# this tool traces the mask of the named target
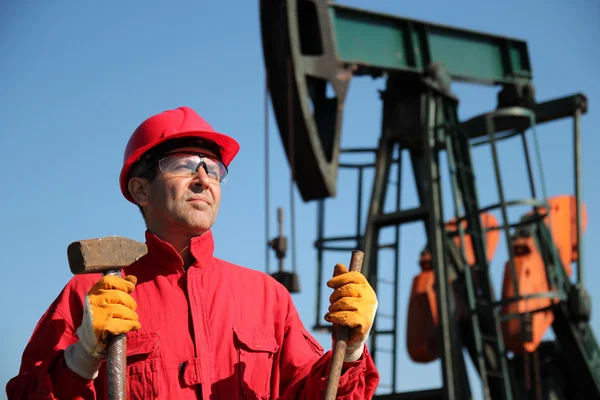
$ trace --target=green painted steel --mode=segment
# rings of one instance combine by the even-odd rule
[[[432,62],[441,64],[445,66],[451,75],[468,76],[476,79],[498,81],[503,80],[505,72],[502,63],[502,50],[493,42],[450,35],[445,32],[431,29],[428,35],[428,39]]]
[[[407,69],[413,66],[407,58],[406,49],[404,45],[406,31],[385,20],[378,22],[374,21],[363,14],[347,13],[342,9],[330,8],[332,14],[338,53],[342,60],[354,62],[390,69]]]
[[[343,62],[393,72],[403,72],[424,73],[423,68],[433,62],[444,66],[453,79],[491,84],[507,83],[532,79],[526,41],[480,33],[403,18],[374,13],[343,6],[332,4],[329,9],[339,59]]]

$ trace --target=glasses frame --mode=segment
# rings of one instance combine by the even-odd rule
[[[201,157],[200,161],[197,166],[195,171],[190,174],[190,177],[197,173],[203,162],[203,158],[206,158],[217,161],[223,167],[225,174],[218,180],[219,184],[224,183],[228,175],[228,169],[226,165],[217,157],[212,155],[200,152],[188,151],[175,151],[166,154],[148,164],[148,166],[141,171],[138,176],[142,177],[146,174],[157,164],[161,173],[165,173],[160,166],[160,162],[168,157],[172,155],[178,154],[182,154],[195,155]]]

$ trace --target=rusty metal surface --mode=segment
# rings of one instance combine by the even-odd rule
[[[109,270],[124,268],[136,261],[147,253],[147,248],[145,244],[131,239],[117,236],[110,236],[110,237],[82,240],[71,243],[67,249],[68,262],[72,273],[74,274],[107,272]]]

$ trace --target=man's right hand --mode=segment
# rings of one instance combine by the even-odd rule
[[[106,275],[95,284],[85,296],[83,317],[81,325],[77,330],[78,342],[67,349],[65,353],[65,359],[69,368],[79,375],[91,379],[95,378],[102,359],[106,358],[106,339],[108,335],[116,335],[138,330],[141,326],[136,312],[137,304],[131,295],[135,287],[137,280],[135,276],[128,275],[123,278],[112,275]]]

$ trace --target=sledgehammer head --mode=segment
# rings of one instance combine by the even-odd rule
[[[147,253],[147,246],[143,243],[127,238],[116,236],[76,241],[70,244],[67,249],[67,253],[70,269],[73,274],[98,273],[107,272],[111,270],[118,270],[126,267],[136,261]]]

